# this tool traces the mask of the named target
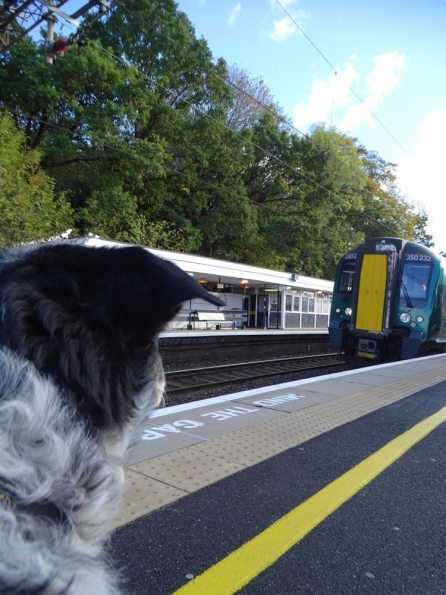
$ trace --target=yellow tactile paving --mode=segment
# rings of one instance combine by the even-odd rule
[[[130,469],[143,475],[190,493],[238,471],[245,467],[234,461],[226,461],[222,458],[194,451],[190,446],[179,450],[131,466]]]
[[[436,367],[428,364],[429,370],[399,381],[390,376],[388,383],[366,389],[358,383],[360,391],[330,400],[239,430],[234,431],[131,466],[128,470],[130,482],[122,512],[114,525],[121,525],[236,472],[326,432],[433,385],[446,380],[445,359],[436,363]],[[317,381],[312,386],[317,387]]]
[[[126,496],[124,504],[114,522],[114,528],[132,521],[169,503],[177,500],[188,493],[165,483],[160,482],[129,469],[126,469]]]
[[[192,446],[191,450],[220,457],[226,460],[233,460],[246,467],[251,466],[285,450],[302,443],[326,431],[320,429],[294,425],[294,436],[274,436],[274,427],[266,423],[250,428],[243,432],[233,432],[219,438]]]

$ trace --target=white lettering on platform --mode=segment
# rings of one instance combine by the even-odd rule
[[[214,411],[209,413],[201,414],[201,417],[211,417],[220,421],[226,420],[235,417],[258,411],[257,409],[253,409],[245,407],[238,406],[231,409],[227,409]]]
[[[182,433],[178,428],[183,428],[190,429],[202,426],[204,425],[203,422],[192,420],[178,420],[170,424],[165,424],[160,426],[156,426],[150,429],[145,429],[141,440],[156,440],[160,438],[164,438],[167,433]]]
[[[183,429],[193,429],[204,425],[204,422],[200,421],[186,419],[184,420],[178,420],[173,422],[155,426],[152,427],[143,431],[142,440],[157,440],[161,438],[165,438],[167,434],[181,434]],[[218,421],[222,421],[234,418],[251,413],[258,412],[259,409],[241,406],[235,406],[233,407],[202,414],[200,417],[209,417]]]
[[[305,396],[293,394],[284,394],[286,395],[281,395],[253,402],[253,404],[259,406],[263,407],[267,407],[276,405],[305,398]]]

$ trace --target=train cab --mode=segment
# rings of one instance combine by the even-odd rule
[[[446,341],[445,323],[444,260],[427,248],[414,242],[395,238],[374,238],[348,252],[340,261],[337,268],[329,326],[329,344],[349,357],[382,362],[417,357]]]

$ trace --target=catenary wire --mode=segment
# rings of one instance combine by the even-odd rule
[[[329,195],[336,196],[336,193],[330,190],[310,177],[303,173],[300,169],[293,166],[267,151],[262,147],[251,141],[252,145],[264,153],[266,157],[274,160],[297,173],[301,177],[325,191]],[[167,169],[186,178],[195,180],[208,187],[216,189],[226,194],[227,192],[225,189],[201,179],[190,175],[170,166],[166,166]],[[85,38],[99,50],[109,54],[114,59],[121,62],[128,67],[126,61],[105,48],[94,40],[87,37]],[[382,221],[377,220],[366,213],[362,211],[362,215],[394,232],[394,229]],[[106,143],[102,143],[103,147],[131,156],[132,154],[123,150]],[[251,203],[255,204],[269,210],[273,210],[268,205],[249,199]],[[239,88],[240,91],[258,103],[265,110],[269,109],[260,102]],[[69,130],[54,124],[47,122],[43,122],[52,127],[69,132]],[[232,133],[244,138],[242,134],[231,128],[224,126]],[[164,90],[168,89],[152,77],[153,82]],[[127,9],[120,1],[114,4],[121,4],[134,18],[139,18],[135,14]],[[150,79],[149,76],[137,69],[138,72],[143,78]],[[213,116],[205,112],[201,112],[207,117],[216,120]],[[296,129],[291,125],[299,134],[308,138],[308,136]],[[184,100],[190,107],[195,108],[195,106],[186,100]],[[166,39],[175,43],[175,42],[163,34]],[[270,110],[273,113],[277,118],[277,113]],[[345,163],[339,160],[343,165],[348,167]],[[286,120],[283,121],[290,125]],[[33,118],[37,121],[39,119]],[[230,82],[225,79],[226,82]]]
[[[270,153],[255,143],[251,141],[252,145],[260,150],[268,157],[273,159],[288,168],[291,169],[307,180],[311,183],[324,190],[330,195],[335,196],[337,195],[335,193],[303,173],[299,169],[294,167]],[[98,48],[110,54],[115,59],[121,61],[126,65],[125,61],[92,40],[88,38],[87,39]],[[373,218],[363,211],[362,214],[376,223],[388,229],[393,232],[396,230],[385,223]],[[244,139],[243,135],[235,130],[227,128],[233,133]],[[266,205],[250,200],[252,203],[270,208]],[[155,80],[153,82],[165,90],[166,88]],[[138,71],[144,78],[148,78],[147,76],[138,69]],[[191,103],[183,99],[183,101],[192,107],[195,107]],[[214,120],[213,116],[205,113],[206,116]],[[181,172],[179,172],[181,176]]]
[[[232,81],[218,75],[220,79],[233,87],[259,105],[264,111],[268,112],[283,123],[308,140],[320,150],[322,150],[320,144],[313,139],[310,135],[302,132],[290,122],[275,111],[263,104],[256,98],[242,89]],[[335,193],[304,174],[298,170],[301,177],[305,178],[310,182],[317,185],[329,194],[336,196]],[[120,5],[125,11],[136,19],[141,19],[142,15],[137,15],[132,11],[120,0],[115,0],[114,5]],[[355,170],[330,151],[328,146],[328,153],[344,167],[356,174]],[[159,31],[157,33],[173,44],[179,46],[178,42]],[[278,160],[278,158],[267,153],[263,148],[258,146],[253,143],[253,146],[264,152],[268,156]],[[103,47],[90,39],[86,38],[99,49],[105,51]],[[281,163],[286,166],[297,171],[293,166],[282,161]],[[111,53],[115,60],[121,60],[125,66],[125,61]],[[153,79],[154,83],[164,89],[166,88]],[[332,68],[332,66],[319,50],[314,46]],[[150,78],[143,73],[138,69],[138,71],[143,77]],[[212,118],[207,112],[201,112],[207,117]],[[143,19],[145,25],[150,27],[152,26]],[[230,129],[234,134],[240,134],[233,129]],[[309,38],[310,43],[314,45]]]
[[[275,0],[276,3],[283,11],[293,23],[296,27],[304,36],[320,55],[333,71],[337,74],[336,69],[322,52],[299,25],[296,21],[280,2],[279,0]],[[362,99],[350,85],[346,86],[354,96],[364,105],[367,110],[372,116],[386,132],[398,145],[408,156],[409,154],[408,152],[388,129],[374,113],[367,107],[365,103]]]
[[[210,183],[195,176],[190,175],[175,168],[165,165],[166,169],[183,177],[193,180],[211,188],[218,190],[224,194],[228,194],[227,190],[215,184]],[[134,159],[135,157],[134,153],[113,146],[107,143],[101,142],[101,149],[106,148]],[[40,118],[33,116],[33,121],[42,123],[52,128],[71,134],[72,131],[56,124],[41,120]],[[377,220],[370,216],[366,212],[360,213],[374,222],[387,228],[394,233],[394,229],[389,226],[385,223]],[[276,212],[276,210],[271,208],[269,205],[249,199],[249,202],[258,206],[264,209]],[[21,117],[22,115],[18,109],[7,109],[11,113],[16,114]],[[88,143],[80,138],[80,143],[88,147],[89,147]],[[310,224],[309,227],[318,227],[314,224]],[[143,158],[145,161],[149,162]]]
[[[293,124],[291,122],[269,107],[263,104],[256,98],[230,80],[217,74],[219,78],[246,96],[264,110],[272,115],[281,122],[311,142],[314,146],[320,150],[325,149],[315,139],[308,134],[301,131]],[[331,141],[331,137],[329,137],[329,142],[326,149],[329,155],[334,159],[342,166],[350,170],[351,172],[356,173],[354,169],[347,163],[343,161],[334,153],[330,150]],[[126,6],[122,0],[116,0],[116,3],[120,5],[125,11],[136,19],[141,19],[142,15],[137,15]],[[160,31],[157,31],[157,33],[174,45],[179,46],[178,42]],[[150,23],[148,23],[143,18],[144,26],[151,27]],[[329,65],[333,68],[331,64],[315,46]],[[387,228],[393,232],[394,230],[387,226]],[[333,191],[326,190],[330,193]],[[314,43],[310,40],[309,38],[310,43]],[[306,34],[302,31],[304,35]]]

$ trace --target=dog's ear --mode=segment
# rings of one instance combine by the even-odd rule
[[[134,397],[150,379],[155,382],[160,380],[156,352],[156,335],[179,310],[184,301],[198,297],[219,306],[224,303],[206,291],[186,273],[173,264],[160,259],[141,247],[109,248],[95,248],[69,244],[57,244],[10,252],[4,255],[0,269],[0,295],[2,306],[2,318],[0,326],[0,342],[35,364],[37,369],[55,379],[88,415],[97,424],[121,423],[131,415]]]
[[[18,314],[19,303],[30,324],[33,316],[40,318],[39,325],[47,326],[39,314],[51,306],[55,315],[51,317],[51,309],[46,313],[47,322],[59,312],[61,317],[63,312],[83,321],[93,328],[110,325],[115,331],[134,334],[155,333],[163,329],[166,323],[173,318],[184,301],[199,297],[217,306],[223,306],[223,302],[202,288],[192,277],[170,262],[161,259],[140,247],[110,248],[96,248],[67,244],[56,244],[17,252],[17,258],[11,259],[4,264],[0,275],[3,297],[9,297],[9,305]]]
[[[187,273],[182,270],[171,262],[160,258],[154,255],[147,250],[137,247],[132,247],[120,250],[119,256],[125,268],[131,262],[145,276],[149,283],[162,299],[167,306],[172,307],[191,299],[199,297],[217,306],[223,306],[224,302],[207,291],[200,285]]]
[[[113,249],[113,258],[118,269],[122,271],[122,275],[116,277],[114,284],[118,310],[127,312],[129,323],[134,317],[134,311],[147,310],[148,303],[147,299],[150,295],[150,302],[156,310],[156,317],[153,316],[154,312],[149,310],[144,315],[156,325],[156,319],[162,325],[173,317],[183,302],[197,297],[218,306],[224,305],[223,301],[209,293],[203,288],[188,274],[172,263],[157,257],[146,250],[138,247],[123,248]]]

